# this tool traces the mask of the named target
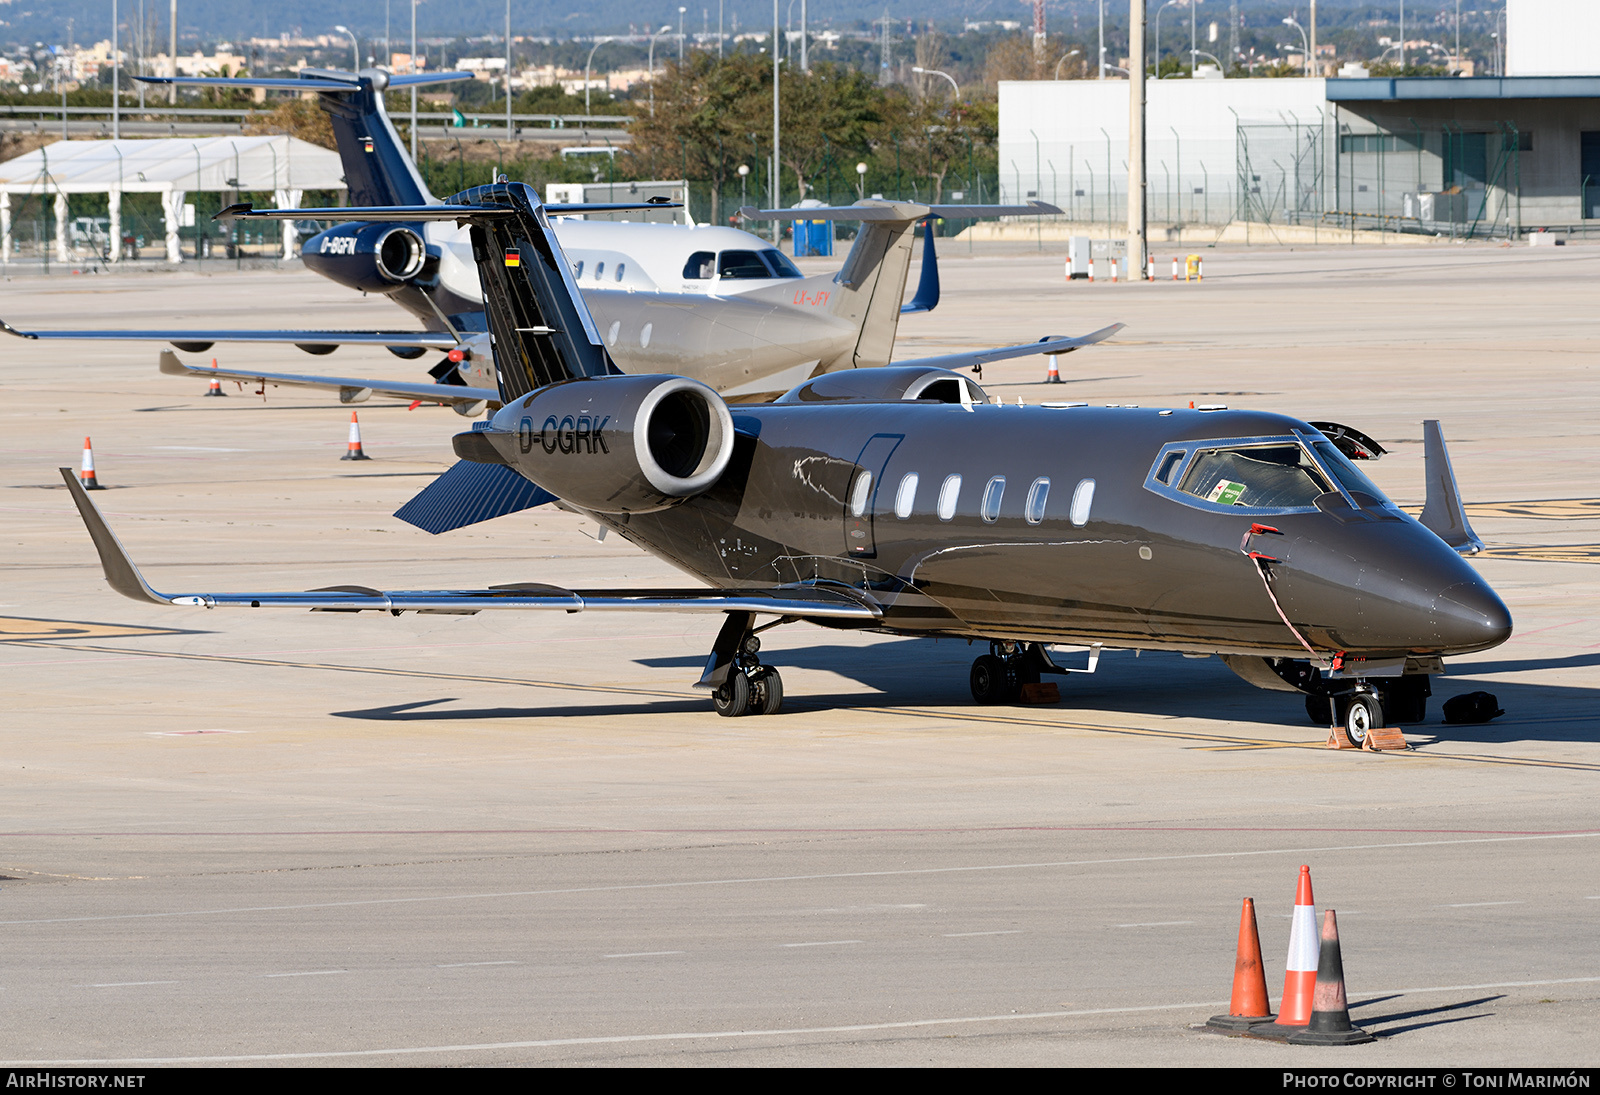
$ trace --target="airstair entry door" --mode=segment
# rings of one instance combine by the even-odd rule
[[[877,434],[870,438],[858,457],[845,502],[845,542],[848,556],[862,558],[875,558],[876,550],[873,522],[878,497],[890,498],[882,489],[885,468],[893,452],[903,440],[904,435]]]

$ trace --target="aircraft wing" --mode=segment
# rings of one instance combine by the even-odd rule
[[[495,390],[451,384],[423,383],[266,372],[191,366],[184,363],[171,351],[161,351],[159,369],[164,374],[235,380],[256,384],[268,384],[339,391],[342,403],[362,402],[374,394],[427,402],[450,404],[465,407],[486,402],[500,406],[500,393]]]
[[[363,586],[341,586],[303,592],[170,594],[158,592],[147,583],[70,468],[60,470],[98,552],[107,581],[120,594],[145,603],[191,607],[277,607],[346,612],[370,610],[438,614],[469,614],[492,609],[554,610],[571,613],[585,610],[744,612],[817,619],[876,621],[882,612],[870,602],[834,587],[797,585],[762,588],[573,590],[527,582],[483,589],[381,591]]]
[[[924,366],[955,370],[980,366],[996,361],[1038,354],[1054,355],[1065,353],[1106,340],[1124,327],[1121,322],[1083,336],[1073,337],[1047,337],[1033,343],[928,357],[894,362],[894,366]]]
[[[22,331],[0,319],[0,331],[25,339],[52,340],[154,341],[171,343],[180,348],[200,352],[217,342],[284,344],[330,349],[339,345],[395,346],[447,350],[455,348],[462,339],[447,332],[403,331],[253,330],[214,329],[204,330],[54,330]]]
[[[869,199],[850,206],[830,206],[794,207],[782,209],[760,209],[748,205],[739,209],[739,215],[746,220],[829,220],[890,221],[920,219],[931,216],[945,218],[981,218],[1011,216],[1057,215],[1064,212],[1059,207],[1033,199],[1023,205],[930,205],[925,203]]]

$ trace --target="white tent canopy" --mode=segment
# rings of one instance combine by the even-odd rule
[[[178,231],[187,192],[273,191],[278,207],[297,207],[305,189],[344,190],[346,186],[338,153],[290,136],[268,136],[60,141],[0,164],[0,262],[11,260],[11,195],[54,195],[56,218],[56,247],[59,259],[67,261],[67,196],[76,193],[108,193],[113,241],[121,238],[120,198],[123,193],[158,193],[162,194],[168,262],[180,262]],[[294,255],[295,233],[290,221],[283,222],[284,258]],[[113,262],[119,257],[120,246],[111,247]]]

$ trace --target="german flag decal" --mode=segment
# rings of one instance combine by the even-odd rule
[[[369,154],[374,152],[374,140],[370,137],[363,138],[364,151]]]
[[[507,248],[504,254],[504,265],[509,268],[515,268],[520,266],[520,253],[519,248]]]

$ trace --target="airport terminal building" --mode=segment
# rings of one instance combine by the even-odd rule
[[[1514,236],[1542,229],[1578,234],[1600,224],[1600,74],[1480,77],[1226,79],[1201,67],[1201,77],[1147,82],[1147,209],[1153,239],[1194,226],[1257,224],[1369,229],[1477,238]],[[1058,205],[1080,224],[1125,226],[1130,84],[1119,81],[1019,81],[1000,84],[999,174],[1003,202],[1037,197]]]

